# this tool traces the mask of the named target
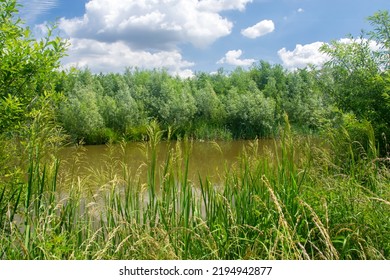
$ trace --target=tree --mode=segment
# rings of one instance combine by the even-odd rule
[[[305,69],[300,69],[286,74],[286,84],[287,88],[285,92],[282,92],[281,101],[281,112],[286,112],[291,124],[302,129],[318,130],[324,120],[327,109],[325,102],[323,100],[323,94],[318,87],[315,77],[316,70],[312,69],[311,70]]]
[[[180,130],[185,130],[191,123],[194,115],[196,111],[196,107],[194,98],[191,93],[191,90],[189,85],[183,81],[179,80],[175,80],[171,78],[163,82],[161,86],[161,90],[160,95],[158,101],[159,106],[158,113],[158,120],[162,122],[166,126],[171,126]]]
[[[17,17],[18,7],[16,0],[5,0],[0,2],[0,109],[0,133],[8,132],[13,133],[19,130],[22,125],[32,118],[30,113],[41,106],[41,100],[46,95],[54,92],[54,84],[53,82],[58,74],[55,70],[60,66],[60,58],[64,56],[67,44],[65,41],[58,37],[53,37],[53,32],[56,27],[49,27],[45,38],[37,40],[32,37],[31,32],[27,27],[24,27],[21,19]]]
[[[232,87],[225,98],[225,105],[227,117],[227,123],[228,127],[236,138],[253,139],[257,137],[266,137],[272,135],[275,124],[274,116],[275,108],[275,103],[273,99],[264,97],[264,95],[259,90],[253,88],[243,93],[239,93],[238,88]]]
[[[137,103],[133,97],[133,93],[125,79],[122,75],[118,74],[98,75],[98,79],[104,90],[102,96],[99,96],[99,104],[100,110],[105,122],[106,127],[113,130],[120,135],[125,134],[127,128],[138,125],[139,121],[139,111]]]
[[[378,11],[373,15],[367,18],[372,26],[373,26],[374,30],[368,33],[370,39],[380,43],[380,50],[377,52],[379,56],[381,64],[382,64],[384,69],[389,70],[390,64],[390,18],[389,11]]]
[[[206,81],[204,87],[197,89],[195,89],[193,94],[195,99],[197,111],[195,118],[199,121],[205,123],[212,126],[217,126],[223,124],[225,119],[225,111],[223,105],[221,101],[215,92],[210,82]]]
[[[80,83],[76,83],[75,87],[70,95],[68,92],[68,100],[61,105],[59,114],[60,114],[63,126],[67,132],[72,136],[73,140],[79,141],[83,140],[90,144],[95,143],[102,143],[102,130],[104,127],[104,122],[102,117],[100,114],[97,102],[97,94],[92,85],[87,85]]]
[[[327,89],[331,94],[337,106],[345,113],[351,113],[355,115],[357,120],[362,122],[369,121],[372,125],[379,140],[390,136],[390,119],[389,88],[388,84],[389,80],[389,34],[390,18],[389,13],[380,11],[368,18],[374,29],[368,33],[363,33],[359,39],[350,38],[349,42],[333,42],[329,45],[324,45],[321,50],[330,56],[330,60],[325,66],[324,70],[330,72],[333,82],[328,84]],[[373,47],[374,45],[379,46],[379,50]],[[369,33],[369,38],[363,37]],[[383,150],[384,143],[380,146]]]

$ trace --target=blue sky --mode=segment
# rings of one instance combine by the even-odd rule
[[[40,30],[48,22],[58,22],[59,33],[71,43],[68,51],[68,55],[63,61],[64,67],[88,67],[95,72],[122,72],[126,67],[155,68],[166,68],[170,73],[185,76],[190,76],[199,71],[213,72],[221,68],[231,70],[238,66],[247,67],[261,60],[282,64],[287,68],[293,69],[305,66],[309,63],[320,66],[327,58],[318,51],[319,46],[332,40],[342,40],[349,34],[358,37],[362,29],[371,29],[366,18],[379,10],[390,10],[390,0],[157,0],[20,0],[24,7],[21,11],[21,16],[34,31]]]

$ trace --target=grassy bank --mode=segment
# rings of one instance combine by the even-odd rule
[[[275,141],[278,153],[269,151],[268,156],[259,157],[257,152],[258,146],[256,140],[246,147],[236,165],[224,174],[224,185],[215,185],[206,178],[199,178],[195,185],[187,179],[191,142],[178,143],[170,148],[163,165],[158,166],[156,148],[163,133],[151,125],[148,130],[149,141],[143,144],[147,168],[147,184],[141,182],[122,160],[107,159],[106,167],[93,175],[78,177],[77,172],[59,173],[60,162],[54,158],[44,157],[38,140],[29,151],[25,169],[4,174],[0,190],[1,231],[0,238],[0,259],[390,259],[390,182],[389,159],[378,157],[375,145],[359,146],[349,139],[346,130],[342,140],[338,134],[334,142],[329,136],[326,145],[292,135],[287,124],[281,138]],[[121,165],[123,171],[115,174],[111,167],[115,164]],[[79,165],[76,153],[74,165],[76,171]],[[91,185],[95,185],[92,192],[85,191]],[[344,153],[339,152],[341,146]]]

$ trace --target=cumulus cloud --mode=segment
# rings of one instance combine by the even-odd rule
[[[221,10],[242,9],[252,0],[230,0],[226,1],[212,0],[157,0],[153,1],[139,0],[90,0],[86,5],[86,11],[83,17],[70,19],[62,18],[59,23],[60,28],[71,37],[93,39],[106,42],[123,41],[135,48],[142,49],[146,48],[163,50],[172,49],[180,43],[189,43],[197,47],[206,47],[218,39],[231,33],[233,23],[220,15]]]
[[[238,49],[240,50],[232,50],[227,52],[224,57],[217,62],[219,64],[228,64],[236,66],[248,66],[252,64],[257,60],[253,59],[240,59],[241,55],[243,54],[242,50]]]
[[[185,60],[180,53],[180,45],[189,44],[199,48],[204,48],[210,45],[220,38],[231,34],[233,23],[221,15],[221,11],[236,10],[243,11],[252,0],[118,0],[90,0],[85,6],[85,13],[82,17],[72,18],[63,18],[59,20],[59,27],[64,36],[70,38],[71,45],[68,56],[64,61],[68,67],[73,66],[83,67],[88,65],[92,71],[120,71],[129,66],[136,66],[144,68],[166,68],[173,74],[183,76],[193,76],[191,67],[195,64]]]
[[[115,42],[111,43],[101,42],[90,39],[70,39],[71,46],[68,52],[69,56],[63,59],[64,68],[76,67],[81,68],[87,67],[96,72],[120,72],[130,66],[144,68],[166,68],[171,74],[188,77],[193,74],[189,68],[194,64],[183,59],[181,54],[177,51],[163,51],[152,53],[147,51],[133,50],[123,42]]]
[[[290,69],[303,68],[310,64],[320,66],[330,58],[325,54],[318,49],[325,43],[321,42],[314,42],[314,43],[303,45],[297,44],[294,50],[289,51],[285,48],[283,48],[278,51],[278,54],[283,63],[284,66]]]
[[[304,11],[304,9],[302,8],[300,8],[296,11],[299,13],[303,13]]]
[[[314,43],[303,45],[297,44],[294,50],[290,51],[285,48],[280,49],[278,52],[279,57],[282,61],[285,67],[291,69],[304,68],[308,66],[308,65],[321,66],[331,58],[327,54],[323,53],[318,49],[325,43],[323,42],[314,42]],[[361,43],[361,39],[342,38],[336,42],[344,44]],[[377,51],[380,49],[380,45],[374,41],[369,41],[368,43],[371,50],[373,51]],[[367,41],[367,38],[362,40]]]
[[[253,39],[257,38],[258,37],[263,36],[274,31],[275,30],[275,26],[273,21],[271,20],[263,20],[252,26],[247,28],[241,31],[241,34],[246,37]]]
[[[253,2],[253,0],[203,0],[199,1],[199,7],[204,9],[210,11],[218,12],[226,10],[237,10],[241,11],[245,10],[246,5],[249,3]]]
[[[346,44],[359,43],[357,44],[366,43],[368,42],[368,46],[370,49],[370,50],[375,52],[380,50],[382,46],[375,41],[374,40],[360,39],[343,38],[338,41],[339,43]]]

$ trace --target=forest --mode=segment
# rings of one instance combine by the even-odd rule
[[[320,49],[331,58],[321,67],[288,70],[281,65],[260,61],[249,67],[226,71],[222,68],[216,73],[200,72],[186,79],[171,75],[164,69],[127,68],[121,73],[94,73],[88,69],[62,69],[60,60],[66,55],[68,41],[55,35],[55,26],[49,27],[46,38],[36,39],[18,16],[17,0],[0,1],[0,259],[390,259],[390,253],[390,70],[390,16],[388,11],[379,11],[367,18],[372,27],[347,43],[334,40]],[[147,173],[146,184],[135,181],[123,162],[107,162],[107,172],[101,172],[97,181],[73,172],[61,172],[61,160],[57,153],[65,147],[75,147],[76,152],[85,145],[104,144],[110,147],[119,147],[135,140],[144,146]],[[196,188],[187,178],[191,141],[232,141],[238,139],[250,140],[250,144],[237,161],[238,170],[226,170],[224,185],[216,187],[208,178],[200,178]],[[256,140],[273,138],[279,151],[267,158],[256,155]],[[156,148],[160,141],[175,140],[163,166],[157,164]],[[84,194],[83,189],[92,184],[100,191]],[[121,171],[116,174],[109,172],[111,165],[119,165]],[[94,206],[97,200],[102,200],[100,209]],[[76,157],[73,169],[80,168]],[[373,40],[379,48],[370,47]]]
[[[175,137],[190,137],[196,139],[251,139],[277,136],[278,127],[283,123],[283,114],[286,113],[292,126],[298,131],[309,134],[317,134],[329,128],[345,125],[357,130],[366,120],[373,125],[379,139],[388,134],[389,123],[388,72],[382,71],[388,66],[379,58],[384,58],[370,49],[368,41],[356,40],[352,45],[341,45],[335,41],[333,45],[323,46],[323,51],[332,56],[332,60],[321,69],[299,69],[295,71],[288,71],[280,65],[272,65],[264,61],[255,64],[248,70],[240,68],[228,73],[221,69],[215,74],[199,73],[193,78],[183,79],[171,76],[164,70],[127,69],[125,73],[93,74],[87,69],[71,71],[60,78],[56,85],[56,92],[62,92],[67,102],[61,102],[55,109],[56,116],[61,125],[74,141],[83,141],[87,144],[99,144],[122,139],[131,140],[141,140],[146,134],[146,127],[152,121],[157,121],[163,130],[172,129]]]

